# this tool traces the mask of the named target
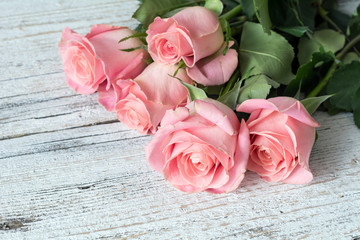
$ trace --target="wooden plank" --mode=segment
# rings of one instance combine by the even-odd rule
[[[136,22],[129,19],[137,4],[135,0],[104,1],[21,1],[0,1],[0,9],[7,9],[0,12],[0,52],[2,56],[0,66],[0,160],[0,239],[220,239],[351,239],[360,235],[360,131],[354,126],[351,114],[341,114],[331,117],[319,111],[314,117],[322,124],[311,158],[310,166],[314,174],[314,182],[305,186],[288,185],[279,183],[268,184],[262,181],[254,173],[248,173],[240,188],[233,193],[220,195],[212,195],[207,193],[185,194],[176,190],[146,164],[144,148],[151,137],[138,134],[116,121],[116,115],[107,112],[97,104],[97,95],[79,96],[66,86],[57,47],[62,29],[67,25],[83,34],[95,23],[103,23],[136,26]]]

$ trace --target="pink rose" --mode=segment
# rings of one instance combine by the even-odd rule
[[[313,176],[309,168],[309,158],[315,139],[315,127],[319,126],[317,122],[311,117],[301,103],[295,99],[287,97],[277,97],[266,100],[264,99],[253,99],[247,100],[237,107],[237,111],[242,112],[251,113],[247,123],[249,128],[251,141],[250,153],[250,157],[247,169],[255,172],[259,174],[261,178],[269,182],[283,182],[293,184],[304,184],[308,183],[312,180]]]
[[[169,64],[177,64],[182,58],[188,67],[193,67],[197,61],[214,53],[220,48],[223,43],[224,39],[221,27],[217,15],[210,10],[203,7],[188,7],[169,18],[163,19],[157,17],[152,24],[150,24],[147,33],[148,35],[146,39],[148,44],[149,52],[154,61]]]
[[[123,96],[121,100],[116,105],[116,110],[118,119],[130,128],[138,130],[141,134],[152,134],[156,132],[163,116],[168,109],[175,109],[176,107],[186,105],[188,98],[188,93],[185,87],[180,83],[178,79],[174,78],[168,75],[173,75],[177,68],[175,65],[167,65],[153,62],[140,75],[133,80],[121,80],[117,82],[119,91],[116,95]],[[192,83],[192,80],[186,75],[186,71],[184,69],[180,69],[176,76],[185,82]]]
[[[102,82],[107,90],[111,88],[111,79],[121,76],[123,78],[134,78],[146,67],[146,63],[142,59],[147,57],[146,51],[141,49],[131,52],[120,51],[119,49],[132,48],[140,46],[141,42],[137,38],[130,39],[119,44],[118,43],[119,40],[134,33],[133,31],[125,27],[117,27],[105,25],[94,25],[85,37],[73,31],[69,28],[64,29],[61,40],[59,44],[59,49],[68,83],[76,92],[83,94],[90,94],[96,91]],[[109,81],[104,82],[105,78]]]
[[[146,157],[151,167],[157,171],[163,173],[164,177],[175,187],[180,190],[186,192],[196,192],[205,191],[213,193],[220,193],[233,191],[238,187],[243,178],[246,167],[249,154],[249,146],[250,142],[248,129],[244,121],[240,124],[234,112],[225,105],[215,100],[209,99],[196,100],[183,107],[167,111],[161,123],[161,126],[150,143],[146,146]]]
[[[232,49],[229,49],[224,57],[223,52],[226,46],[224,43],[223,46],[214,54],[202,59],[196,63],[194,67],[190,68],[186,68],[188,75],[195,81],[205,86],[209,86],[220,85],[228,81],[235,70],[238,64],[238,55],[236,50]],[[230,46],[234,44],[230,43]]]

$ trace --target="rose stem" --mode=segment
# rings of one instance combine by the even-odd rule
[[[241,5],[238,5],[238,6],[232,9],[226,13],[221,16],[220,15],[220,19],[223,19],[228,20],[232,18],[237,15],[237,14],[241,12],[242,8]]]
[[[325,87],[329,80],[332,76],[336,69],[337,65],[336,61],[334,61],[334,62],[329,69],[326,75],[325,76],[319,83],[306,97],[306,98],[315,97],[319,94],[321,90]]]
[[[319,14],[322,18],[333,26],[338,32],[343,34],[342,30],[337,26],[335,22],[334,22],[327,16],[327,12],[322,8],[320,4],[319,5],[318,10]]]
[[[334,61],[334,62],[329,69],[326,75],[325,76],[313,90],[308,94],[306,98],[312,97],[316,97],[324,87],[325,87],[329,80],[332,76],[336,69],[337,65],[336,61]],[[344,47],[342,51],[337,54],[336,57],[337,59],[341,60],[348,51],[349,50],[357,43],[360,41],[360,35],[359,35],[353,39]]]
[[[343,48],[341,52],[339,52],[336,56],[337,59],[341,60],[348,51],[355,45],[360,41],[360,34],[358,35],[354,38]]]
[[[322,8],[320,4],[319,5],[318,10],[319,14],[324,20],[330,24],[340,33],[344,35],[345,35],[347,41],[349,41],[348,37],[344,33],[337,25],[334,21],[327,16],[327,12]],[[354,47],[354,50],[357,55],[360,56],[360,54],[358,50]],[[354,45],[353,44],[350,48],[354,46]]]

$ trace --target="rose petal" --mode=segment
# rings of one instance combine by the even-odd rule
[[[164,105],[178,106],[186,101],[188,96],[188,93],[185,87],[175,78],[171,77],[175,72],[177,70],[177,66],[167,65],[154,62],[147,67],[135,80],[150,101],[161,103]],[[185,69],[180,69],[176,76],[185,82],[190,83],[193,81],[186,75]]]
[[[190,68],[185,68],[190,78],[199,83],[205,86],[221,85],[229,80],[232,74],[236,68],[238,63],[238,56],[236,50],[232,49],[228,50],[225,56],[223,55],[223,51],[225,47],[225,43],[222,48],[219,49],[216,53],[212,55],[202,59],[196,63],[194,67]]]
[[[121,77],[126,79],[130,78],[134,78],[141,73],[146,66],[144,59],[146,59],[147,53],[143,49],[139,49],[129,52],[121,51],[118,49],[123,49],[136,48],[142,44],[140,40],[136,38],[131,39],[120,43],[118,43],[119,40],[134,34],[134,31],[127,28],[117,28],[115,27],[113,31],[106,31],[100,34],[93,35],[88,39],[92,44],[96,50],[96,55],[103,63],[105,71],[108,81],[110,81],[120,74],[123,76]],[[103,25],[95,25],[101,27],[99,28],[104,29]],[[98,32],[98,29],[91,29],[95,32]],[[121,74],[126,68],[126,74]],[[131,66],[132,71],[128,70]]]
[[[239,132],[237,143],[237,148],[235,154],[234,161],[234,165],[228,173],[229,179],[226,184],[221,187],[217,188],[208,189],[207,191],[213,193],[217,193],[230,192],[236,189],[240,184],[244,177],[244,173],[246,172],[246,167],[248,162],[250,147],[249,131],[246,124],[244,120],[242,119]]]
[[[267,109],[275,111],[278,111],[278,108],[273,104],[265,99],[247,99],[249,100],[245,100],[244,102],[237,106],[236,111],[240,112],[251,113],[257,110],[262,109]]]
[[[215,124],[223,130],[230,135],[236,134],[239,127],[239,123],[237,118],[234,112],[230,108],[223,104],[215,100],[211,99],[198,99],[194,101],[194,111],[201,116],[206,119]]]
[[[279,111],[292,117],[303,123],[313,127],[319,127],[319,125],[310,115],[304,107],[298,100],[288,97],[274,97],[276,98],[271,98],[267,100],[271,102],[275,105],[276,105],[279,110]]]
[[[297,145],[297,149],[299,160],[299,164],[304,168],[310,171],[309,166],[309,160],[313,145],[314,145],[316,132],[314,128],[300,122],[294,119],[289,118],[287,125],[293,130],[294,134],[296,137]]]
[[[224,39],[221,27],[217,15],[210,10],[203,7],[188,7],[174,15],[173,17],[180,26],[184,26],[189,33],[191,37],[192,45],[194,49],[194,56],[183,56],[184,61],[188,67],[193,67],[197,61],[214,53],[220,48],[223,43]],[[207,24],[202,24],[205,22]]]
[[[189,112],[188,108],[183,107],[179,107],[174,110],[167,110],[161,122],[161,126],[173,125],[174,123],[182,121],[189,117]]]
[[[163,172],[165,179],[175,185],[186,185],[190,184],[185,180],[180,172],[178,165],[178,163],[176,159],[173,160],[168,162],[165,166]]]
[[[165,159],[164,155],[162,151],[168,144],[171,138],[171,133],[175,130],[173,126],[172,127],[171,125],[160,128],[154,136],[152,140],[149,142],[145,148],[145,152],[146,158],[150,166],[155,170],[161,173],[163,169],[165,164]]]
[[[110,89],[106,89],[107,85],[107,82],[104,82],[100,84],[98,88],[98,102],[105,107],[105,109],[109,111],[113,111],[115,106],[114,103],[117,102],[117,98],[116,93],[112,85]]]
[[[293,184],[307,184],[311,182],[313,178],[313,176],[311,172],[303,168],[302,166],[298,165],[297,166],[288,177],[284,180],[283,181],[284,183]]]

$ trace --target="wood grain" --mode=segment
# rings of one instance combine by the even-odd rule
[[[103,23],[136,27],[136,22],[130,18],[137,5],[136,0],[98,1],[64,1],[24,1],[0,1],[0,85],[0,239],[216,239],[360,239],[360,131],[354,126],[351,114],[341,114],[331,117],[319,111],[314,117],[322,124],[311,158],[310,165],[315,177],[311,184],[303,186],[264,183],[254,173],[248,173],[240,188],[233,193],[221,195],[212,195],[207,193],[185,194],[174,189],[145,162],[144,147],[151,138],[128,129],[116,119],[115,115],[107,112],[97,104],[97,95],[83,96],[75,94],[66,84],[57,48],[61,33],[66,25],[84,35],[94,23]]]

